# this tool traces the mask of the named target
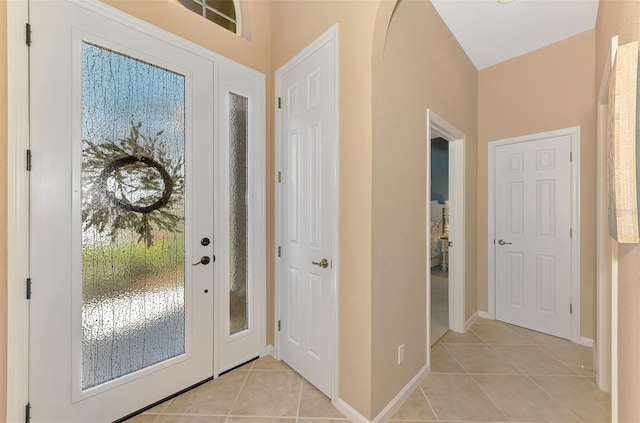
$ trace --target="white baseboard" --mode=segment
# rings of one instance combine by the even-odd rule
[[[340,412],[350,421],[354,423],[370,423],[370,421],[350,405],[340,398],[332,399],[332,405]]]
[[[275,349],[273,345],[267,345],[266,350],[266,354],[268,355],[272,355],[270,356],[275,357]]]
[[[465,332],[470,328],[477,319],[479,315],[479,312],[476,311],[465,323],[465,327],[464,328]]]
[[[332,402],[336,409],[341,412],[350,420],[355,423],[380,423],[385,422],[390,419],[393,415],[404,403],[419,385],[420,383],[428,373],[428,368],[426,364],[411,380],[387,405],[374,419],[370,421],[364,416],[339,397]]]
[[[593,348],[594,344],[594,341],[591,339],[583,337],[580,337],[577,343],[580,345],[587,346],[585,347]]]
[[[477,315],[478,313],[478,317],[485,318],[485,319],[494,320],[490,317],[489,313],[484,311],[478,310]]]

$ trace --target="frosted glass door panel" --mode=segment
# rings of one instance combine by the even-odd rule
[[[247,117],[248,105],[248,98],[230,92],[229,108],[230,142],[230,277],[229,307],[230,313],[229,319],[230,325],[228,334],[233,335],[248,329],[249,325],[248,306],[248,248],[247,244],[248,236],[248,144],[248,121]]]
[[[185,353],[185,239],[184,235],[185,81],[184,76],[92,44],[82,43],[82,130],[83,144],[82,167],[82,347],[83,390],[88,389]]]

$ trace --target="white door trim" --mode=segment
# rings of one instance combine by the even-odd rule
[[[326,44],[332,42],[334,58],[334,73],[333,102],[330,106],[332,110],[334,132],[331,137],[334,166],[332,174],[332,226],[331,230],[333,239],[332,288],[332,306],[331,315],[332,349],[331,354],[332,370],[331,398],[334,405],[338,398],[339,340],[339,318],[338,314],[339,282],[339,190],[339,148],[338,71],[338,24],[335,24],[326,31],[275,72],[275,105],[276,110],[275,129],[276,137],[275,144],[275,177],[276,207],[275,220],[276,220],[274,253],[275,283],[275,302],[274,336],[276,358],[280,359],[280,349],[281,341],[278,330],[278,317],[282,306],[279,293],[281,289],[280,276],[281,272],[277,255],[278,248],[281,244],[281,232],[284,225],[280,221],[279,207],[281,200],[280,186],[277,181],[278,177],[278,171],[281,167],[280,153],[282,140],[280,139],[281,117],[278,112],[277,98],[282,97],[281,88],[281,80],[282,76]]]
[[[608,215],[604,212],[608,208],[607,161],[606,147],[608,132],[608,100],[610,76],[618,44],[618,37],[614,36],[611,41],[610,51],[604,66],[598,101],[597,160],[597,209],[603,212],[598,214],[597,227],[597,316],[596,339],[593,351],[596,365],[596,382],[599,388],[612,394],[612,416],[615,408],[617,391],[614,395],[617,374],[612,371],[617,343],[612,341],[617,338],[617,331],[611,331],[615,321],[617,327],[617,314],[612,313],[617,309],[617,293],[613,296],[616,285],[611,277],[617,264],[612,249],[612,245],[615,241],[608,235]]]
[[[495,228],[495,155],[497,147],[507,145],[531,141],[543,138],[548,138],[569,135],[571,142],[572,161],[571,170],[571,197],[570,201],[571,207],[571,226],[573,233],[571,240],[571,261],[570,265],[571,277],[571,301],[573,305],[573,312],[571,316],[571,341],[578,343],[585,343],[580,334],[580,217],[580,127],[574,127],[489,142],[488,147],[488,220],[487,224],[488,232],[487,246],[488,256],[488,314],[491,319],[495,319],[496,314],[495,287],[495,252],[494,248]]]
[[[29,175],[25,168],[25,153],[29,146],[29,50],[25,43],[25,24],[29,21],[28,0],[7,1],[7,55],[9,84],[7,93],[8,121],[7,182],[7,224],[8,228],[7,275],[7,389],[7,421],[25,421],[25,406],[29,400],[29,303],[25,297],[25,285],[29,272]],[[224,66],[239,69],[264,80],[265,76],[261,73],[171,33],[96,0],[67,0],[94,12],[214,62],[214,67]],[[261,314],[266,315],[266,287],[261,294]],[[258,325],[262,337],[266,341],[266,324]],[[214,86],[214,95],[217,103],[217,79]],[[263,98],[266,87],[263,83],[260,94]],[[265,245],[262,256],[266,256],[266,243],[261,243]]]
[[[25,24],[28,20],[28,0],[17,0],[7,2],[7,49],[8,69],[7,75],[9,82],[7,96],[8,129],[7,164],[7,243],[9,247],[7,251],[7,405],[6,421],[25,421],[25,406],[28,402],[29,360],[29,304],[25,296],[25,281],[29,274],[29,175],[25,168],[25,152],[29,147],[29,50],[25,43]]]
[[[426,118],[427,165],[429,170],[426,174],[427,182],[426,205],[425,203],[427,224],[431,221],[430,210],[428,206],[431,196],[430,172],[431,154],[431,138],[441,137],[449,142],[449,171],[450,231],[449,238],[455,247],[454,264],[450,259],[449,270],[449,328],[457,332],[464,332],[466,320],[465,311],[465,266],[466,261],[465,252],[466,248],[465,231],[465,148],[466,135],[439,116],[431,109],[427,109]],[[427,270],[427,345],[431,346],[430,331],[431,309],[431,279],[430,272]],[[426,246],[427,256],[425,260],[425,264],[430,262],[430,232],[428,231],[426,239]],[[430,348],[427,348],[427,362],[430,366]]]

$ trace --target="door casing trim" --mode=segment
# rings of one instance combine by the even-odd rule
[[[495,259],[495,250],[494,246],[495,232],[495,155],[497,147],[507,145],[521,143],[541,139],[568,135],[570,139],[572,158],[570,179],[571,195],[570,199],[572,236],[571,240],[570,265],[571,279],[570,283],[571,291],[571,302],[573,306],[573,312],[571,316],[571,341],[580,344],[584,342],[580,332],[581,305],[580,300],[581,287],[580,256],[581,223],[580,218],[580,167],[581,163],[580,152],[580,126],[573,127],[488,142],[488,220],[487,224],[488,282],[488,313],[490,319],[495,319],[496,314]]]
[[[7,96],[8,130],[7,161],[7,325],[7,398],[6,421],[25,421],[25,406],[29,400],[29,303],[25,295],[25,284],[29,274],[29,175],[24,166],[25,152],[29,147],[29,49],[25,43],[25,23],[29,21],[28,0],[7,1],[7,77],[9,81]]]
[[[335,406],[338,400],[339,372],[339,309],[338,305],[339,293],[339,162],[339,124],[338,89],[339,85],[338,76],[339,65],[338,46],[338,24],[334,24],[322,34],[275,72],[275,97],[274,106],[276,111],[275,126],[275,191],[276,195],[275,202],[276,207],[275,220],[275,239],[274,252],[281,244],[281,236],[282,224],[280,220],[279,207],[281,199],[280,187],[277,181],[277,173],[281,166],[280,153],[281,149],[280,128],[281,115],[277,104],[277,98],[282,96],[281,89],[281,77],[312,54],[328,43],[332,43],[334,65],[332,69],[333,75],[331,114],[334,122],[333,129],[331,150],[334,164],[332,172],[332,241],[333,256],[331,269],[332,273],[331,326],[331,352],[332,368],[331,399]],[[279,295],[281,289],[279,260],[276,253],[274,257],[275,281],[275,302],[274,337],[276,358],[280,359],[280,350],[281,342],[278,330],[278,318],[282,306]]]

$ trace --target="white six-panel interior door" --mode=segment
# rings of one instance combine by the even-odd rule
[[[494,205],[495,227],[495,275],[496,319],[560,337],[570,339],[572,334],[571,267],[572,234],[571,219],[571,139],[569,134],[535,139],[525,142],[503,144],[495,147],[495,201]]]
[[[327,395],[332,396],[334,340],[334,287],[337,262],[334,249],[336,178],[334,154],[336,131],[334,116],[335,110],[335,40],[324,35],[276,73],[280,107],[278,115],[278,192],[278,244],[277,272],[278,284],[279,356],[306,379]]]

